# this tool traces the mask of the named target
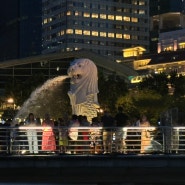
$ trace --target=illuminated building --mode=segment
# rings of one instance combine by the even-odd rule
[[[151,19],[150,36],[151,41],[150,44],[150,54],[143,55],[133,59],[133,68],[140,74],[131,79],[131,83],[137,83],[141,81],[143,76],[145,76],[151,73],[157,73],[164,72],[169,73],[172,71],[176,71],[176,72],[185,75],[185,56],[184,52],[185,44],[185,14],[184,16],[185,8],[185,1],[179,0],[160,0],[156,1],[150,1],[150,15]]]
[[[43,18],[42,22],[43,26],[43,33],[42,37],[43,43],[43,54],[57,52],[62,52],[79,50],[84,48],[102,55],[112,57],[115,61],[119,62],[123,61],[123,49],[132,47],[141,46],[147,51],[149,51],[149,28],[150,24],[149,19],[149,0],[127,0],[123,1],[119,0],[64,0],[43,0]]]
[[[150,36],[150,52],[155,52],[157,51],[157,47],[158,39],[162,33],[177,30],[184,29],[185,27],[185,14],[184,16],[185,10],[185,1],[181,0],[157,0],[155,1],[150,1],[150,15],[151,19]]]

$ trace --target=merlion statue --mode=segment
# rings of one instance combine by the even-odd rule
[[[93,117],[97,117],[97,108],[99,108],[99,105],[97,95],[99,91],[98,88],[98,83],[97,68],[96,66],[91,60],[82,58],[83,59],[75,59],[71,64],[67,72],[70,78],[71,78],[70,85],[70,89],[68,93],[70,100],[70,101],[72,108],[72,114],[80,115],[84,115],[87,116],[88,121],[91,122]]]

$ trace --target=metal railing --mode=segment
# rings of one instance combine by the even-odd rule
[[[41,127],[28,127],[24,126],[16,127],[8,127],[2,126],[0,129],[0,154],[19,155],[25,155],[34,153],[34,155],[49,154],[57,154],[61,153],[72,154],[78,154],[82,155],[87,154],[102,154],[106,153],[133,154],[156,154],[154,153],[169,154],[173,153],[180,154],[185,154],[185,127],[116,127],[110,127],[112,128],[104,127],[53,127],[55,128],[48,127],[48,128],[40,126]],[[32,132],[36,130],[36,135]],[[47,144],[46,148],[42,147]],[[34,147],[30,150],[30,147]]]

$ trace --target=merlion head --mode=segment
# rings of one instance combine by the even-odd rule
[[[86,96],[87,96],[91,94],[97,94],[98,92],[98,83],[97,68],[96,66],[91,60],[82,58],[83,59],[75,59],[71,64],[67,72],[68,74],[71,79],[70,93],[75,94],[76,96],[76,103],[83,103],[83,101],[86,101]]]

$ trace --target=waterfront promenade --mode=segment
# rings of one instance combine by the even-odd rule
[[[162,127],[158,128],[152,127],[146,127],[142,128],[138,127],[126,127],[121,130],[121,133],[124,133],[122,140],[127,145],[120,145],[124,147],[124,150],[120,151],[116,151],[117,141],[117,132],[116,128],[112,128],[112,134],[111,153],[103,153],[103,146],[102,133],[104,128],[100,127],[93,127],[93,133],[97,128],[98,132],[97,139],[95,142],[100,148],[97,153],[91,146],[92,139],[87,140],[79,139],[75,144],[72,142],[68,146],[70,152],[64,153],[60,153],[58,149],[58,138],[57,134],[58,126],[56,129],[56,134],[57,152],[42,152],[41,147],[42,132],[41,128],[37,127],[39,152],[36,154],[29,153],[28,148],[28,141],[25,132],[29,128],[21,127],[6,128],[1,128],[0,147],[0,182],[6,184],[10,183],[25,184],[54,184],[67,185],[78,184],[91,185],[155,185],[185,185],[185,177],[184,173],[185,169],[185,150],[184,143],[185,127]],[[139,137],[142,129],[150,131],[150,145],[146,147],[145,153],[141,153],[142,138]],[[87,129],[92,129],[88,127],[77,127],[79,133]],[[78,149],[72,149],[70,148],[78,145]],[[16,137],[11,137],[15,134],[16,132]]]
[[[66,184],[112,184],[141,185],[141,184],[148,185],[157,185],[162,184],[167,185],[185,185],[185,179],[184,173],[185,169],[185,155],[163,154],[150,154],[128,155],[110,154],[112,155],[57,155],[47,156],[43,155],[33,156],[5,156],[0,157],[0,181],[6,183],[17,182],[26,184],[27,183],[37,183]]]

